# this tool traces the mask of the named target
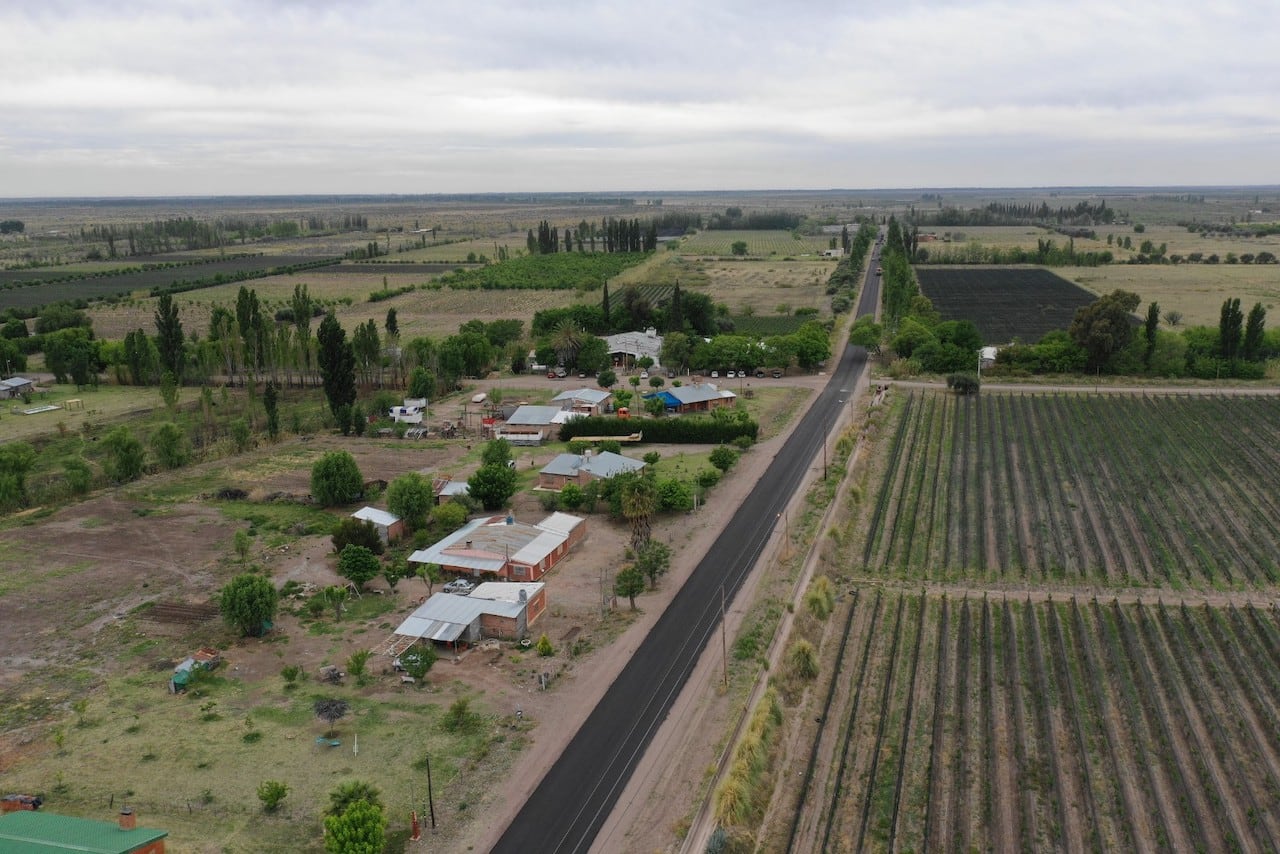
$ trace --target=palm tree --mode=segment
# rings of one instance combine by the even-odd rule
[[[638,553],[651,538],[651,518],[657,508],[657,493],[653,478],[641,475],[626,479],[621,485],[620,497],[622,514],[631,525],[631,551]]]
[[[567,366],[572,363],[573,359],[583,342],[583,331],[574,320],[564,319],[558,324],[552,336],[551,345],[556,352],[561,364]]]

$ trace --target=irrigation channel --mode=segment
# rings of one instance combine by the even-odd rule
[[[730,602],[754,567],[787,504],[826,439],[866,363],[865,350],[847,346],[826,386],[760,479],[760,485],[738,507],[727,512],[723,531],[553,766],[540,781],[493,850],[499,854],[534,852],[575,852],[588,850],[648,745],[719,625],[722,589]],[[859,315],[874,312],[879,299],[879,279],[868,272],[859,305]],[[875,269],[874,252],[867,269]]]

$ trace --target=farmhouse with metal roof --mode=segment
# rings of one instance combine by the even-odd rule
[[[88,852],[92,854],[164,854],[167,831],[136,827],[136,819],[131,809],[124,808],[117,823],[25,810],[0,814],[0,850],[8,854],[60,854],[64,852]]]
[[[563,513],[554,513],[536,525],[517,522],[512,516],[488,516],[475,519],[427,548],[413,552],[408,559],[411,563],[437,563],[447,572],[494,580],[536,581],[558,563],[586,534],[586,519]]]
[[[593,480],[608,479],[625,472],[635,472],[644,469],[645,462],[607,451],[599,452],[588,451],[581,455],[567,453],[559,455],[539,471],[539,489],[559,490],[571,482],[581,486]]]

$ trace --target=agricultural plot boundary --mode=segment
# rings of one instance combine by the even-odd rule
[[[217,259],[182,265],[163,265],[97,274],[69,274],[56,280],[28,280],[0,287],[0,311],[9,308],[30,309],[56,302],[89,301],[114,297],[125,297],[144,291],[152,297],[164,292],[182,292],[234,282],[244,281],[304,270],[312,270],[338,264],[341,258],[317,258],[313,256],[255,256]]]
[[[1062,584],[1095,583],[1109,586],[1213,589],[1252,588],[1275,584],[1280,577],[1280,496],[1274,488],[1280,465],[1280,400],[1272,396],[1107,396],[1062,393],[984,394],[972,397],[914,391],[897,402],[898,414],[882,486],[872,509],[860,558],[865,571],[875,576],[945,582],[968,581]]]
[[[1272,608],[1063,600],[961,597],[865,588],[855,596],[834,679],[841,682],[815,752],[828,751],[806,786],[789,850],[1275,850],[1280,834],[1280,621]]]
[[[1078,309],[1097,300],[1094,294],[1046,269],[1029,267],[940,268],[917,266],[915,272],[922,294],[928,298],[944,320],[968,320],[974,322],[986,344],[999,345],[1018,340],[1024,343],[1034,343],[1051,331],[1068,329]]]

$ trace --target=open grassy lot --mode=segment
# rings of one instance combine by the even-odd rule
[[[810,307],[819,309],[821,315],[830,316],[830,298],[825,293],[826,283],[835,262],[825,261],[769,261],[729,261],[705,263],[704,270],[709,282],[708,290],[715,302],[728,304],[732,315],[766,315],[790,313],[796,309]],[[779,306],[787,306],[788,312],[778,311]]]
[[[687,254],[728,256],[732,254],[732,245],[740,240],[746,242],[749,256],[787,256],[816,255],[828,249],[830,235],[798,236],[787,230],[704,230],[681,239],[678,252]]]
[[[5,401],[0,412],[0,443],[59,432],[59,423],[70,433],[79,432],[85,423],[98,423],[115,420],[126,415],[141,416],[164,406],[157,389],[103,385],[77,390],[74,385],[49,384],[47,393],[36,393],[29,405],[19,401]],[[56,410],[30,415],[19,414],[16,410],[39,407],[48,405],[57,406]],[[67,400],[78,400],[83,405],[73,404],[73,408],[67,408]]]
[[[1194,265],[1113,265],[1090,268],[1065,268],[1058,271],[1076,283],[1100,295],[1119,288],[1137,293],[1145,303],[1156,300],[1163,311],[1176,310],[1182,312],[1185,325],[1218,325],[1222,303],[1225,299],[1238,297],[1245,307],[1259,301],[1270,310],[1280,303],[1280,265],[1198,264]]]

